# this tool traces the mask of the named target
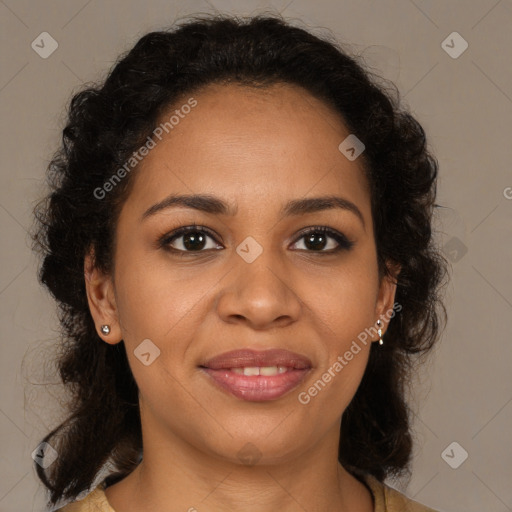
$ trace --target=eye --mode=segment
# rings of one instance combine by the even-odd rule
[[[214,243],[208,247],[208,238],[216,242],[215,235],[208,228],[194,224],[190,226],[183,226],[168,234],[163,235],[158,242],[158,246],[181,256],[191,253],[207,252],[205,250],[219,249],[223,247],[218,244]],[[348,250],[352,248],[354,243],[348,239],[341,233],[325,226],[314,226],[302,232],[294,245],[304,239],[303,246],[297,249],[306,251],[327,254],[332,254],[344,250]],[[327,245],[328,250],[325,250]],[[331,242],[329,245],[329,238]]]
[[[195,225],[189,226],[185,226],[178,229],[169,234],[167,234],[160,238],[158,243],[160,247],[175,253],[182,253],[179,255],[184,255],[184,253],[205,252],[205,249],[214,249],[218,248],[218,245],[212,244],[208,245],[208,237],[216,242],[216,240],[212,232],[207,228]]]
[[[301,250],[305,250],[308,252],[314,252],[332,254],[344,250],[349,250],[353,247],[354,242],[349,240],[341,233],[325,226],[315,226],[302,233],[298,241],[304,239],[304,248],[298,248]],[[331,239],[331,245],[328,250],[324,250],[329,244],[327,239]],[[335,243],[332,242],[333,239]]]

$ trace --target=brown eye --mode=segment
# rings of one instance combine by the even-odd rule
[[[215,238],[206,227],[195,226],[186,226],[178,229],[171,233],[166,235],[160,240],[159,245],[167,250],[184,253],[185,252],[205,252],[206,250],[217,249],[219,245],[210,243],[208,247],[208,238],[216,242]]]
[[[345,249],[346,250],[352,249],[354,242],[348,240],[343,234],[324,226],[319,226],[317,227],[311,228],[307,231],[302,233],[298,240],[304,240],[304,248],[299,248],[299,250],[306,250],[307,252],[332,253]]]
[[[171,252],[178,253],[182,255],[189,253],[200,253],[215,249],[217,250],[222,248],[211,231],[207,228],[201,226],[194,225],[181,227],[169,234],[164,235],[159,241],[159,246]],[[303,240],[303,247],[299,247],[298,250],[322,254],[332,254],[342,250],[349,250],[353,247],[354,243],[346,238],[345,235],[325,226],[318,226],[309,229],[301,234],[294,245]],[[212,242],[209,245],[209,238]]]

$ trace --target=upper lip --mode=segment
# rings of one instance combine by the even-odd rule
[[[299,369],[307,369],[313,367],[310,359],[305,356],[283,349],[271,349],[263,351],[258,351],[250,349],[241,349],[223,353],[208,360],[200,366],[216,370],[217,369],[223,369],[247,367],[261,367],[282,366]]]

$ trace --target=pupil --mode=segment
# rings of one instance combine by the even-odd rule
[[[183,238],[184,242],[183,242],[185,247],[190,250],[196,250],[204,248],[205,237],[199,233],[195,232],[191,233],[185,234]],[[199,241],[199,246],[193,244],[197,244]]]
[[[189,250],[199,250],[203,248],[205,241],[205,237],[201,233],[196,232],[192,233],[184,234],[184,246]],[[312,233],[306,237],[305,245],[310,249],[323,249],[325,246],[326,240],[324,235],[320,233]]]
[[[305,240],[306,247],[310,248],[319,249],[323,249],[325,246],[325,237],[323,234],[319,233],[311,233],[310,235],[306,237],[306,242]],[[316,244],[314,240],[316,238],[320,240]]]

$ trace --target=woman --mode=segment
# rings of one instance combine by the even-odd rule
[[[376,80],[334,42],[322,39],[273,15],[250,18],[196,17],[166,31],[147,34],[116,64],[103,84],[79,92],[72,100],[62,146],[48,167],[52,191],[36,210],[39,226],[34,238],[43,255],[40,278],[60,304],[63,342],[59,365],[61,377],[72,393],[68,418],[44,438],[36,470],[50,494],[49,505],[72,501],[62,511],[314,511],[429,511],[383,483],[384,478],[407,472],[412,446],[405,389],[419,355],[426,353],[437,339],[446,314],[439,294],[447,264],[436,248],[431,231],[438,164],[428,150],[423,129]]]

